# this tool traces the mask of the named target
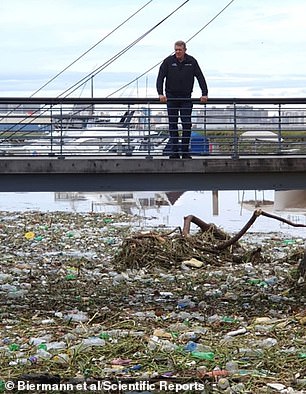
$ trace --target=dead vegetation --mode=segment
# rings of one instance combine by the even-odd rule
[[[0,225],[1,249],[0,295],[1,309],[1,332],[0,361],[2,381],[24,379],[31,381],[54,382],[96,381],[106,379],[138,381],[167,379],[171,382],[200,381],[205,383],[206,392],[259,394],[271,392],[275,387],[292,388],[291,393],[298,393],[305,388],[305,362],[306,358],[305,337],[306,314],[305,310],[304,239],[288,239],[280,234],[258,235],[248,233],[249,224],[264,213],[257,210],[247,224],[237,235],[231,235],[193,216],[185,217],[183,228],[167,232],[160,230],[145,232],[134,231],[133,218],[120,215],[51,213],[47,215],[33,212],[18,214],[2,213]],[[200,231],[190,232],[192,222]]]
[[[168,268],[178,265],[183,261],[194,258],[204,263],[211,264],[216,266],[222,264],[222,262],[231,260],[235,263],[244,262],[259,262],[261,258],[261,248],[257,248],[253,250],[243,249],[239,243],[239,241],[257,219],[262,215],[285,223],[295,227],[306,227],[304,224],[297,224],[278,216],[256,209],[247,224],[237,233],[233,237],[227,234],[213,224],[205,222],[199,218],[191,215],[184,218],[183,230],[179,227],[172,231],[164,233],[160,232],[136,233],[124,240],[120,251],[115,258],[115,264],[122,270],[127,268],[132,269],[159,267]],[[300,256],[298,270],[298,276],[306,279],[306,258],[304,253],[304,257]],[[190,230],[191,222],[199,227],[200,231],[195,234],[191,235]]]

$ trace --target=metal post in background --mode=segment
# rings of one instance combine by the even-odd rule
[[[213,190],[212,193],[213,216],[218,216],[219,214],[219,197],[218,190]]]

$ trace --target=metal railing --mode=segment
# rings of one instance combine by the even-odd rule
[[[0,99],[0,154],[7,156],[92,156],[136,156],[149,158],[168,156],[168,118],[165,104],[161,104],[157,98],[23,98],[5,97]],[[306,98],[215,98],[209,100],[207,104],[200,104],[199,100],[193,99],[192,132],[190,148],[193,156],[229,156],[234,158],[250,155],[306,155]]]

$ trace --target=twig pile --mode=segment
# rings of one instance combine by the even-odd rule
[[[212,248],[216,241],[211,230],[204,233],[200,233],[187,237],[185,237],[177,233],[167,234],[152,232],[148,234],[136,234],[125,239],[119,252],[115,257],[115,266],[123,270],[128,268],[133,269],[156,267],[169,268],[180,265],[182,261],[194,258],[205,263],[219,265],[221,260],[228,257],[229,251],[218,253]]]
[[[133,269],[156,267],[169,268],[180,265],[183,261],[194,258],[206,264],[219,265],[226,261],[231,261],[235,263],[259,260],[261,259],[260,248],[255,250],[247,251],[242,248],[238,241],[248,230],[260,215],[281,221],[296,227],[306,227],[301,224],[296,224],[283,218],[270,214],[259,209],[254,211],[253,215],[246,224],[237,234],[232,237],[218,228],[213,224],[209,224],[194,216],[190,215],[184,218],[184,223],[183,230],[179,227],[169,233],[155,232],[145,233],[138,233],[125,239],[120,250],[115,257],[115,266],[123,270],[128,268]],[[202,230],[194,235],[190,235],[190,228],[191,222],[195,224]],[[302,263],[299,271],[303,272],[304,265]]]

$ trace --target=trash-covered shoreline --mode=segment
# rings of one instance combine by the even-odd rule
[[[261,234],[248,233],[240,240],[239,247],[246,251],[243,259],[232,258],[233,252],[218,254],[212,260],[207,252],[201,262],[198,252],[188,258],[176,258],[171,246],[171,258],[163,258],[162,242],[158,250],[151,247],[142,254],[151,253],[149,265],[125,265],[123,245],[125,240],[135,234],[135,217],[122,214],[114,215],[55,212],[51,213],[29,212],[22,213],[0,212],[1,258],[0,281],[1,319],[0,361],[1,365],[0,390],[5,391],[5,381],[10,380],[69,382],[98,381],[102,379],[149,381],[165,380],[169,382],[187,381],[203,383],[202,393],[306,393],[306,336],[305,283],[298,282],[297,267],[303,254],[304,242],[303,238],[287,239],[281,233]],[[156,228],[153,233],[163,235],[165,230]],[[132,256],[129,249],[125,258]]]

